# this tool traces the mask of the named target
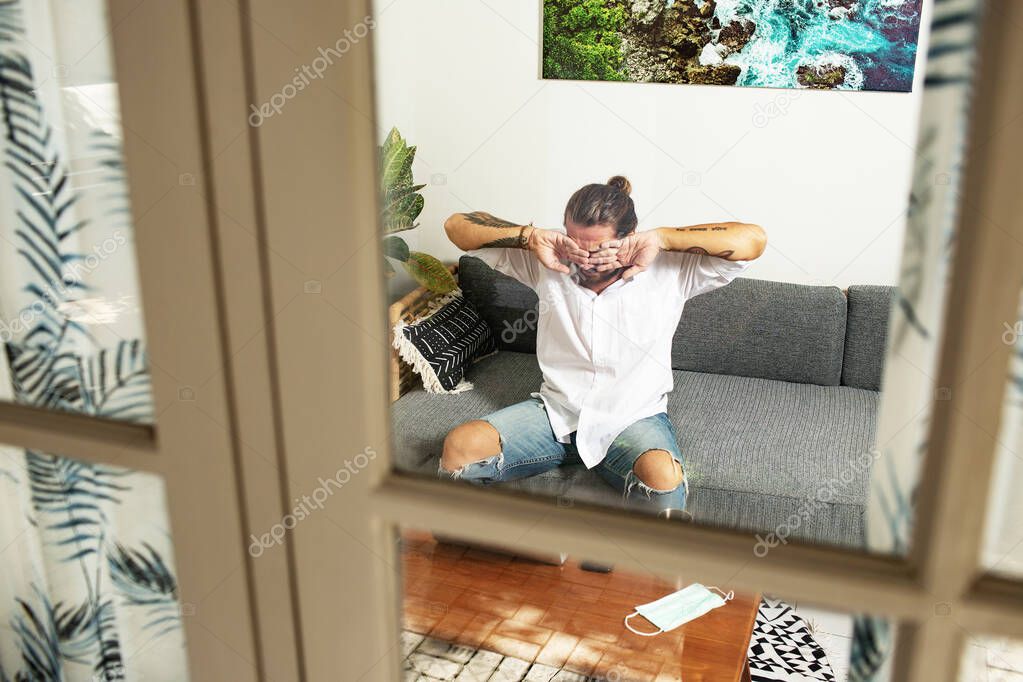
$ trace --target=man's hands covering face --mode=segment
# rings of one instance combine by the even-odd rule
[[[582,247],[565,233],[535,228],[529,236],[529,249],[546,268],[568,274],[570,269],[563,261],[574,263],[587,270],[602,272],[625,268],[622,277],[628,280],[651,265],[663,247],[658,232],[654,230],[634,233],[624,238],[606,241],[600,244],[596,250],[590,251]]]
[[[573,262],[582,266],[586,264],[589,252],[583,249],[565,233],[547,229],[534,228],[531,232],[528,239],[528,249],[533,252],[542,265],[551,270],[568,274],[570,269],[563,261]]]
[[[598,250],[590,253],[588,260],[590,264],[596,265],[597,271],[601,271],[619,268],[625,268],[621,278],[630,279],[650,266],[663,248],[659,233],[655,230],[635,232],[623,238],[603,242]]]

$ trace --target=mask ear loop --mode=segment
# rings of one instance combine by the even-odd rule
[[[707,588],[710,590],[716,590],[723,598],[726,603],[734,598],[734,591],[730,591],[726,593],[718,587],[712,586]]]
[[[639,631],[632,627],[629,623],[629,619],[639,615],[639,611],[634,611],[633,613],[625,617],[624,622],[627,628],[628,629],[635,634],[642,636],[649,637],[658,635],[663,633],[663,631],[659,629],[655,632],[643,632]]]

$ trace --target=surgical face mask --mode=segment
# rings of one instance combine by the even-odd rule
[[[656,601],[637,606],[635,611],[624,619],[626,627],[635,634],[645,636],[652,636],[672,630],[707,613],[713,609],[723,606],[735,596],[733,592],[725,593],[716,587],[708,588],[697,582],[683,589],[668,595]],[[629,620],[637,615],[641,615],[658,628],[658,632],[642,632],[635,629],[630,625]]]

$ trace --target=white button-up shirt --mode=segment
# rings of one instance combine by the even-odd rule
[[[671,361],[672,341],[686,300],[727,284],[748,266],[748,261],[731,261],[703,255],[679,252],[661,252],[651,266],[628,281],[618,280],[598,294],[577,284],[572,276],[546,269],[530,251],[510,248],[485,248],[469,252],[499,271],[520,281],[536,291],[540,300],[537,322],[537,355],[543,378],[538,397],[544,401],[553,432],[559,441],[568,443],[574,431],[579,455],[589,469],[601,462],[614,439],[634,422],[666,410],[667,394],[674,388]]]

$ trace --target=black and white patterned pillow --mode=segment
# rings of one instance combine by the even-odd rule
[[[394,328],[394,345],[402,359],[406,362],[422,377],[424,388],[431,393],[456,393],[469,390],[474,386],[463,378],[467,367],[476,360],[496,351],[495,343],[489,327],[458,289],[437,302],[435,309],[427,316],[410,323],[399,321]]]

